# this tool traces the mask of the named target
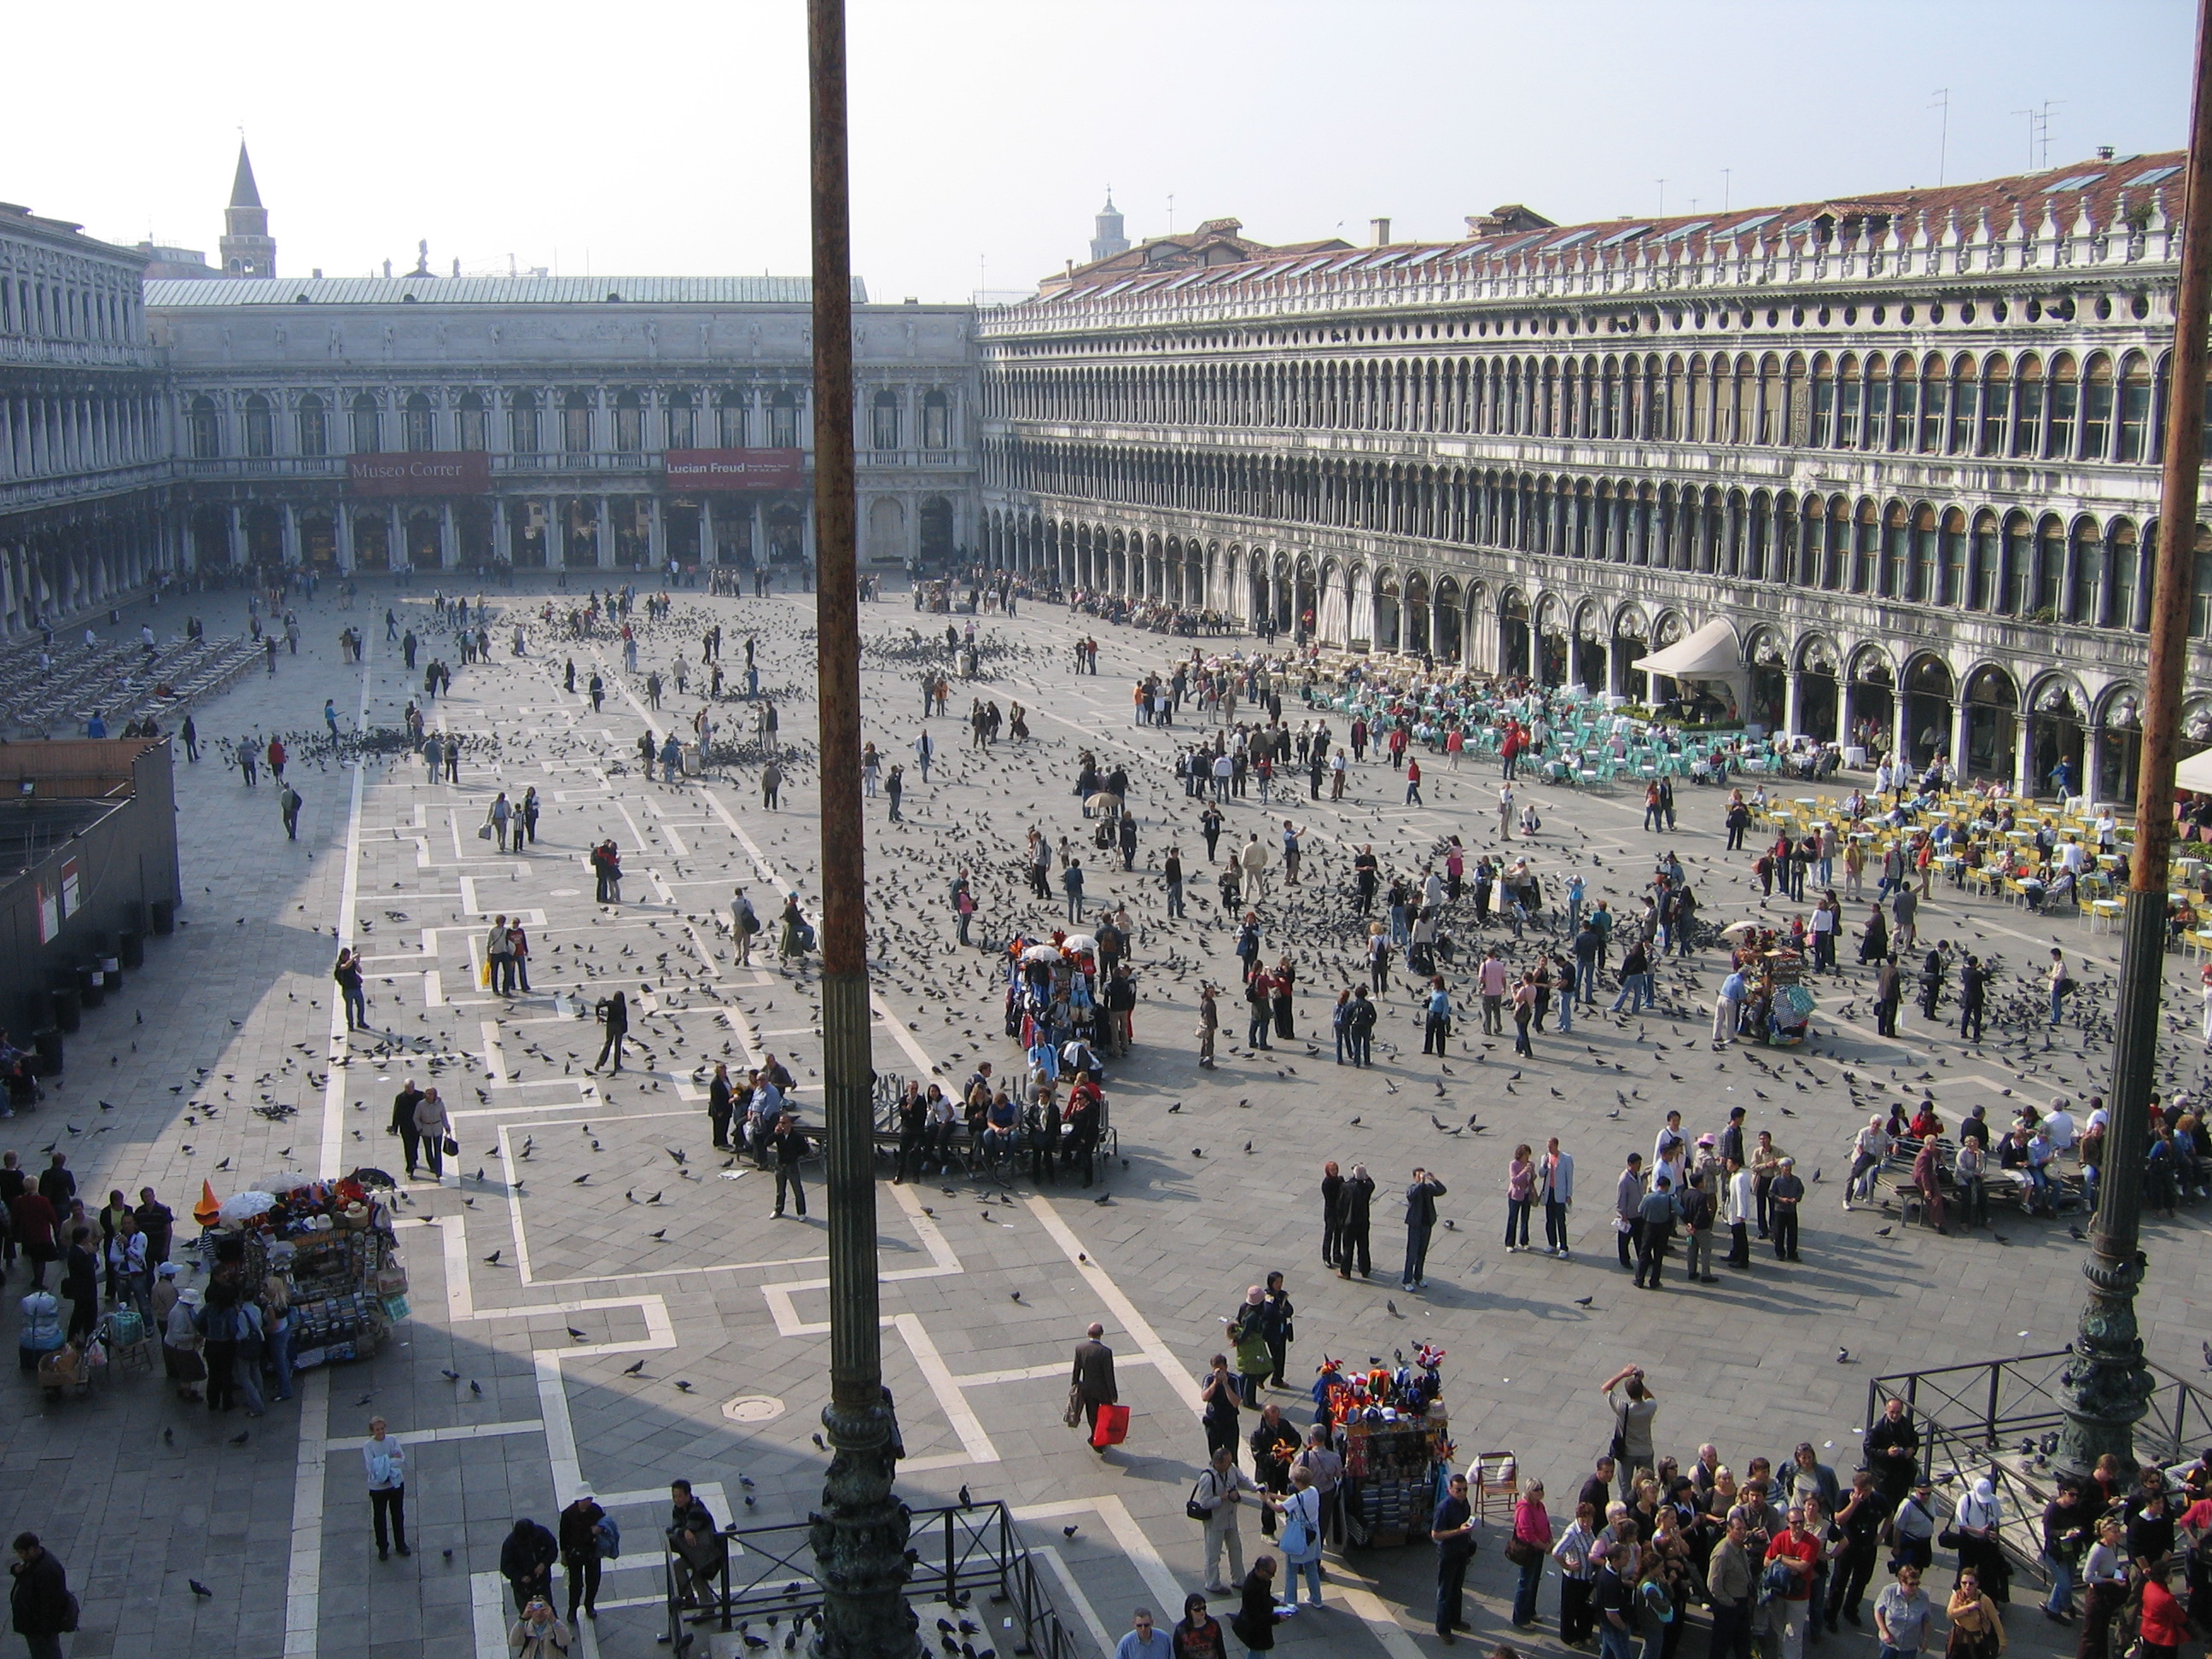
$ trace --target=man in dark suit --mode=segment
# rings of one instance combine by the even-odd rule
[[[1095,1322],[1088,1328],[1087,1340],[1078,1345],[1073,1356],[1072,1385],[1083,1408],[1086,1425],[1095,1432],[1100,1407],[1118,1402],[1118,1392],[1115,1376],[1113,1352],[1103,1340],[1103,1325]],[[1097,1447],[1099,1456],[1104,1456],[1104,1448]]]

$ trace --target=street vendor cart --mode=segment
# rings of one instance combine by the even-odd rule
[[[1353,1545],[1387,1548],[1426,1540],[1442,1478],[1449,1469],[1453,1449],[1439,1374],[1443,1350],[1425,1346],[1418,1350],[1413,1364],[1363,1372],[1337,1372],[1322,1389],[1323,1410],[1334,1427],[1334,1446],[1345,1460],[1341,1500],[1346,1541]]]
[[[388,1340],[392,1327],[409,1317],[408,1279],[388,1206],[378,1186],[350,1175],[331,1182],[311,1182],[296,1176],[269,1178],[216,1204],[210,1189],[194,1213],[204,1228],[198,1247],[212,1279],[230,1279],[244,1299],[259,1299],[272,1276],[283,1278],[295,1323],[293,1369],[372,1357]]]

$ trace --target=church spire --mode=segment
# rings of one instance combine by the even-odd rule
[[[261,209],[262,205],[246,143],[241,137],[230,203],[230,208]]]
[[[223,275],[236,278],[269,279],[274,276],[275,244],[269,233],[268,215],[262,204],[246,149],[241,137],[231,198],[225,212],[225,229],[218,245]]]

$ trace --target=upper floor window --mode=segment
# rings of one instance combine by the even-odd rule
[[[471,392],[462,395],[458,404],[459,448],[464,451],[482,452],[488,448],[488,410],[481,394]]]
[[[618,395],[616,404],[614,447],[625,453],[641,452],[644,447],[644,409],[639,394],[634,392],[625,392]]]
[[[427,395],[418,392],[409,397],[404,410],[404,447],[409,453],[428,453],[437,448],[434,409]]]
[[[942,391],[931,391],[925,398],[923,406],[923,444],[927,449],[941,451],[950,448],[950,404],[946,396]]]
[[[2081,412],[2081,459],[2099,462],[2108,459],[2114,400],[2112,368],[2109,358],[2100,354],[2090,360],[2084,377]]]
[[[770,447],[795,448],[799,447],[799,405],[798,393],[787,388],[775,393],[769,410],[770,427]]]
[[[589,452],[592,447],[592,410],[590,397],[582,391],[574,391],[567,396],[562,410],[562,447],[565,451],[574,453]]]
[[[317,394],[308,393],[300,399],[297,414],[299,453],[307,457],[321,457],[327,453],[328,446],[326,410],[323,401]]]
[[[665,447],[672,449],[689,449],[696,447],[696,412],[691,394],[688,392],[679,391],[669,394],[665,411]]]
[[[749,446],[747,410],[744,393],[729,388],[720,393],[717,399],[717,443],[723,448],[742,448]]]
[[[365,392],[356,395],[351,405],[352,453],[362,454],[373,454],[380,452],[380,416],[375,398]]]
[[[215,403],[204,395],[193,399],[188,413],[189,440],[191,455],[198,459],[216,459],[220,453],[219,418]]]
[[[514,393],[510,410],[510,449],[517,454],[536,454],[540,449],[539,410],[536,395],[526,390]]]
[[[896,450],[899,446],[900,434],[899,403],[896,393],[887,389],[876,393],[872,402],[871,416],[872,447],[878,450]]]
[[[271,406],[264,396],[254,393],[246,399],[245,413],[246,452],[249,457],[267,458],[273,454],[273,420]]]

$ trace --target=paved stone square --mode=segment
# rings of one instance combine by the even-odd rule
[[[612,641],[508,643],[544,591],[499,594],[495,660],[463,670],[428,716],[465,740],[458,786],[431,782],[415,760],[293,768],[307,806],[298,842],[217,751],[178,769],[185,923],[85,1025],[46,1108],[0,1138],[36,1168],[49,1141],[69,1152],[88,1196],[150,1183],[182,1214],[200,1191],[280,1169],[402,1168],[386,1123],[403,1078],[434,1079],[455,1114],[461,1158],[404,1191],[413,1318],[374,1361],[304,1372],[299,1397],[252,1424],[178,1405],[156,1379],[113,1376],[91,1398],[24,1406],[5,1434],[7,1526],[40,1530],[68,1564],[86,1610],[74,1655],[486,1656],[505,1650],[498,1545],[516,1515],[542,1521],[586,1487],[616,1510],[625,1536],[581,1653],[654,1652],[665,1483],[689,1476],[720,1520],[802,1521],[819,1493],[829,1308],[819,1194],[806,1218],[770,1219],[772,1179],[712,1154],[700,1066],[778,1054],[818,1123],[819,1001],[763,950],[742,967],[717,916],[740,881],[769,922],[784,890],[818,898],[810,597],[677,599],[668,625],[642,626],[641,678],[720,623],[737,680],[750,635],[789,746],[781,810],[764,809],[754,767],[671,785],[638,775],[638,733],[687,731],[696,694],[651,710]],[[1007,647],[928,728],[939,750],[924,785],[912,745],[923,724],[910,633],[944,634],[896,592],[866,607],[867,737],[908,775],[902,824],[868,802],[878,1070],[958,1082],[980,1058],[1009,1066],[995,957],[956,945],[948,884],[963,864],[976,883],[978,942],[1056,922],[1065,906],[1027,898],[1016,862],[1025,831],[1086,837],[1073,784],[1079,747],[1127,765],[1142,837],[1133,871],[1086,855],[1091,906],[1125,899],[1139,921],[1138,1048],[1109,1078],[1115,1146],[1103,1189],[949,1181],[878,1188],[885,1375],[901,1406],[909,1501],[1003,1498],[1022,1516],[1069,1626],[1109,1649],[1137,1601],[1170,1613],[1198,1580],[1200,1540],[1182,1508],[1201,1452],[1194,1384],[1244,1287],[1280,1267],[1299,1312],[1291,1372],[1437,1341],[1461,1453],[1509,1448],[1561,1498],[1610,1432],[1598,1382],[1633,1359],[1661,1396],[1660,1444],[1686,1461],[1709,1438],[1733,1464],[1809,1439],[1848,1469],[1870,1375],[2059,1346],[2073,1332],[2080,1248],[2060,1222],[1943,1239],[1839,1203],[1857,1109],[1846,1085],[1932,1091],[1943,1110],[2100,1087],[2108,1056],[2075,1032],[1966,1047],[1907,1008],[1900,1042],[1858,1019],[1859,969],[1820,993],[1820,1040],[1799,1059],[1706,1050],[1715,952],[1677,969],[1665,1011],[1626,1024],[1587,1017],[1518,1063],[1467,1022],[1443,1066],[1415,1053],[1414,1002],[1394,985],[1372,1073],[1338,1069],[1327,1041],[1328,1006],[1358,970],[1340,889],[1358,843],[1406,871],[1443,835],[1494,844],[1493,769],[1436,766],[1415,808],[1386,764],[1362,766],[1344,803],[1248,799],[1227,807],[1231,842],[1291,817],[1310,832],[1304,885],[1261,904],[1268,948],[1299,963],[1301,1043],[1199,1072],[1192,1033],[1198,977],[1233,973],[1232,937],[1197,885],[1188,921],[1166,921],[1158,869],[1168,845],[1202,865],[1196,811],[1170,772],[1175,731],[1133,725],[1128,685],[1189,645],[1036,608],[981,625]],[[1620,1164],[1679,1105],[1693,1136],[1741,1100],[1812,1177],[1802,1262],[1638,1296],[1613,1261],[1609,1195]],[[431,635],[428,584],[305,605],[303,648],[199,713],[203,742],[318,728],[326,696],[345,721],[394,726],[411,691],[382,615]],[[1548,879],[1577,868],[1619,905],[1663,845],[1680,852],[1715,921],[1757,908],[1745,861],[1722,863],[1719,792],[1683,789],[1677,834],[1644,836],[1638,799],[1530,787],[1546,818],[1532,854]],[[1432,1559],[1426,1546],[1329,1559],[1329,1608],[1284,1625],[1279,1646],[1326,1654],[1431,1650]],[[2116,939],[1938,889],[1921,927],[2030,967],[2057,937],[2106,1010]],[[1504,1252],[1502,1186],[1511,1147],[1556,1133],[1579,1163],[1571,1260]],[[2191,1374],[2205,1320],[2192,1260],[2201,1216],[2148,1224],[2145,1334],[2153,1358]],[[1129,1444],[1102,1461],[1060,1425],[1068,1352],[1091,1318],[1105,1323],[1135,1420]],[[1317,1182],[1324,1158],[1363,1159],[1377,1176],[1373,1282],[1320,1271]],[[375,1560],[355,1446],[374,1413],[409,1443],[411,1560]],[[1425,1294],[1398,1291],[1400,1188],[1417,1162],[1449,1183]],[[479,987],[482,933],[497,912],[530,925],[532,994],[506,1000]],[[619,984],[641,1005],[630,1065],[596,1077],[590,1002]],[[538,845],[509,856],[475,834],[496,790],[545,799]],[[328,972],[339,942],[364,951],[375,1034],[343,1035]],[[1032,740],[973,749],[961,714],[972,695],[1026,706]],[[1509,1577],[1492,1537],[1472,1577],[1473,1642],[1501,1638]],[[624,849],[624,903],[596,905],[586,850],[611,835]],[[2191,996],[2177,1002],[2176,1077],[2198,1071]],[[1101,641],[1101,673],[1073,677],[1069,644],[1085,631]],[[2022,1590],[2012,1628],[2033,1651],[2052,1644]],[[366,665],[341,663],[335,637],[350,622],[371,635]],[[197,598],[213,630],[240,626],[240,599]],[[751,730],[747,703],[716,705],[720,729]]]

